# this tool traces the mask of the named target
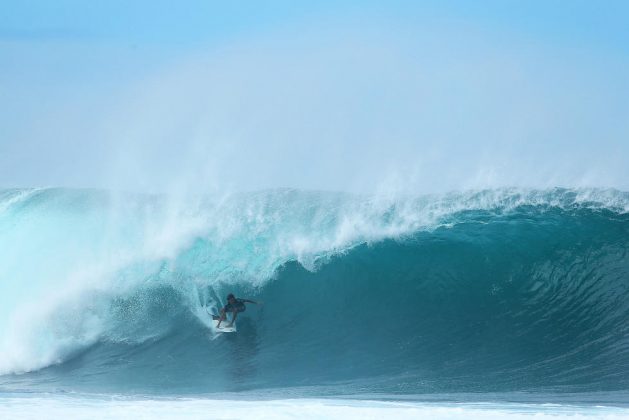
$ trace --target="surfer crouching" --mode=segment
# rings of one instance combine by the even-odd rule
[[[231,292],[227,297],[227,303],[220,311],[220,317],[215,316],[212,318],[220,320],[219,321],[216,328],[220,328],[221,322],[226,319],[226,315],[229,311],[233,313],[233,317],[231,321],[226,327],[231,327],[235,321],[238,313],[240,312],[244,312],[246,309],[245,303],[250,303],[257,304],[258,302],[252,300],[236,298]]]

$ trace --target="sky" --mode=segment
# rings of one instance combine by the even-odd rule
[[[629,3],[622,1],[347,1],[296,2],[292,1],[14,1],[3,1],[0,16],[0,188],[53,186],[158,192],[181,191],[254,190],[285,187],[322,190],[432,192],[512,186],[537,188],[564,187],[597,187],[629,190]]]

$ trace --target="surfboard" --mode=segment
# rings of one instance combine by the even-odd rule
[[[229,326],[230,321],[226,319],[222,322],[220,327],[217,327],[219,321],[217,320],[212,320],[212,323],[216,331],[221,332],[229,333],[232,332],[236,332],[236,325],[234,322],[231,327],[227,327],[228,324]]]

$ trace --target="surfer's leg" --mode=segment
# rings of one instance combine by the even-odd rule
[[[235,307],[232,311],[233,316],[232,319],[231,323],[232,325],[235,321],[238,313],[243,312],[244,312],[246,308],[247,307],[243,304],[240,305]]]
[[[220,317],[219,317],[217,326],[218,328],[224,319],[225,321],[226,315],[225,310],[223,309],[221,309],[220,313]]]

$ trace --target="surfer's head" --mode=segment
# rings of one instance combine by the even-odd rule
[[[235,296],[234,295],[230,293],[229,295],[228,293],[227,300],[228,302],[232,302],[230,301],[235,300]]]

